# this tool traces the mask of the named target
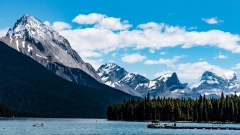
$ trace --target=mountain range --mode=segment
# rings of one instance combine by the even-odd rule
[[[162,96],[166,96],[169,95],[172,91],[180,89],[185,89],[187,85],[186,83],[182,84],[179,80],[176,73],[169,74],[165,74],[155,79],[151,80],[141,75],[133,73],[129,73],[123,68],[113,63],[109,63],[101,66],[100,67],[97,71],[103,82],[104,83],[110,86],[121,90],[127,93],[131,94],[135,96],[145,97],[149,92],[152,97]]]
[[[99,75],[102,79],[102,82],[110,86],[118,89],[135,96],[146,97],[147,94],[150,93],[151,97],[156,97],[158,96],[163,97],[186,98],[190,97],[191,98],[195,98],[199,96],[199,94],[204,94],[208,97],[219,97],[223,91],[227,95],[232,95],[236,93],[240,93],[240,82],[237,78],[236,74],[231,72],[220,75],[216,75],[215,73],[208,71],[204,72],[200,78],[193,83],[189,84],[185,83],[181,83],[178,78],[177,73],[164,74],[155,79],[151,80],[145,77],[138,74],[133,73],[129,73],[123,68],[113,63],[109,63],[101,66],[97,71]]]
[[[127,72],[125,69],[114,63],[108,63],[101,66],[97,71],[88,63],[83,61],[76,51],[72,49],[70,43],[56,31],[31,15],[26,14],[19,19],[7,32],[5,37],[0,38],[1,50],[0,68],[1,78],[0,87],[2,91],[0,95],[0,101],[15,110],[18,115],[25,116],[26,114],[30,116],[51,117],[104,117],[107,105],[114,103],[121,102],[125,99],[140,97],[145,98],[149,93],[152,98],[158,96],[162,97],[185,98],[195,98],[204,93],[208,97],[219,97],[222,92],[231,95],[235,93],[240,94],[240,82],[237,78],[236,74],[232,73],[226,73],[219,75],[209,71],[204,72],[200,78],[193,83],[189,84],[185,83],[181,83],[176,73],[164,74],[152,80],[138,74]],[[99,115],[94,113],[100,110]]]

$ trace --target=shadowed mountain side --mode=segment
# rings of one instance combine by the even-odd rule
[[[99,87],[96,89],[76,84],[65,80],[57,76],[49,70],[44,67],[32,59],[27,56],[22,54],[11,48],[4,43],[0,41],[0,101],[8,106],[14,110],[14,115],[19,116],[56,117],[67,117],[102,118],[106,118],[106,109],[109,104],[117,103],[121,102],[125,99],[133,98],[133,96],[112,88],[100,83],[99,84],[95,83]]]

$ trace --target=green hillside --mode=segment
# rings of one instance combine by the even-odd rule
[[[11,48],[4,43],[0,41],[0,101],[8,106],[14,110],[14,116],[35,117],[70,117],[93,118],[106,118],[106,109],[109,104],[118,103],[122,102],[125,99],[129,99],[134,98],[130,95],[97,82],[94,83],[96,88],[92,88],[76,84],[65,80],[57,76],[53,73],[27,56],[24,55]]]

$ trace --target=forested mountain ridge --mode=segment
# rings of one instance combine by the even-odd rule
[[[97,83],[98,89],[91,88],[86,86],[79,85],[65,80],[57,76],[49,70],[44,67],[32,59],[27,56],[22,54],[11,48],[4,43],[0,41],[0,101],[14,110],[14,116],[21,116],[28,117],[26,116],[47,117],[70,117],[93,118],[106,118],[106,109],[109,104],[122,102],[125,99],[129,99],[133,98],[133,96],[112,88],[103,84],[99,82]]]

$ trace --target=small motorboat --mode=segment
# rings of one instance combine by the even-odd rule
[[[42,124],[35,124],[32,126],[37,127],[44,127],[44,126],[43,122]]]
[[[160,123],[160,121],[154,120],[156,121],[152,121],[152,123],[147,125],[148,128],[161,128]]]

